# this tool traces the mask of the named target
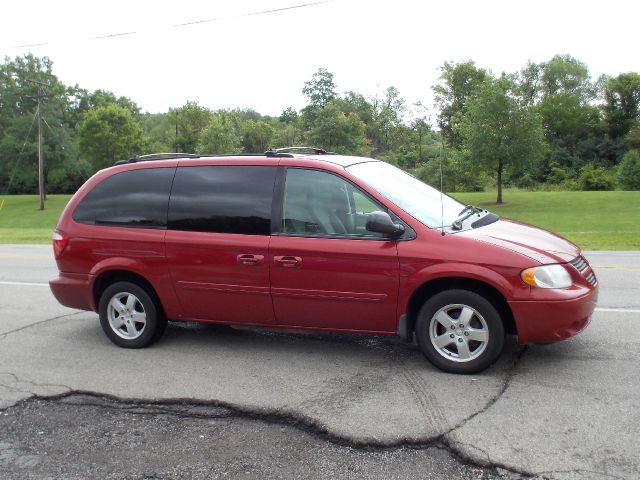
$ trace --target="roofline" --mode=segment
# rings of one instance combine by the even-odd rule
[[[346,155],[340,155],[333,152],[326,152],[320,149],[308,149],[316,152],[314,153],[290,153],[278,150],[272,150],[262,153],[243,153],[221,154],[203,154],[181,153],[157,153],[132,157],[128,159],[116,161],[114,165],[132,164],[150,161],[177,160],[200,159],[204,160],[209,159],[223,158],[240,160],[261,158],[265,159],[284,158],[293,158],[310,160],[333,164],[345,168],[359,163],[376,162],[381,161],[376,159],[364,157],[358,157]],[[350,163],[346,163],[339,159],[343,160],[347,158],[352,158],[357,161]],[[302,149],[308,147],[299,147]]]

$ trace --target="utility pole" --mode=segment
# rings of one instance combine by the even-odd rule
[[[38,85],[37,102],[37,126],[38,148],[38,184],[40,205],[39,209],[44,210],[45,191],[44,190],[43,161],[44,162],[43,152],[42,129],[42,106],[44,98],[44,87],[48,87],[49,85],[43,82],[28,79],[27,81]]]
[[[43,166],[43,153],[42,130],[42,118],[41,109],[43,97],[43,90],[41,86],[38,86],[38,94],[37,98],[38,102],[37,111],[37,124],[38,146],[38,182],[40,206],[39,209],[44,211],[44,189]]]

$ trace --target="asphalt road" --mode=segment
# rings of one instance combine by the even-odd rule
[[[116,348],[102,334],[95,313],[70,310],[58,305],[45,284],[56,272],[49,246],[0,246],[0,471],[8,472],[10,478],[93,477],[132,478],[238,478],[348,477],[354,478],[517,478],[522,474],[561,479],[640,478],[640,377],[635,366],[640,356],[640,252],[586,252],[600,280],[600,305],[588,330],[571,340],[547,346],[520,348],[511,341],[497,365],[477,376],[456,376],[440,372],[427,363],[417,349],[383,336],[307,335],[249,331],[220,331],[205,326],[172,324],[161,342],[149,349],[134,351]]]

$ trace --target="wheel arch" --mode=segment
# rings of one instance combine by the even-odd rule
[[[140,274],[128,270],[116,269],[111,270],[107,270],[99,274],[94,280],[92,290],[93,301],[96,306],[99,305],[101,295],[108,286],[121,281],[127,281],[136,284],[145,290],[153,299],[159,308],[162,315],[167,316],[159,296],[150,281]]]
[[[478,294],[482,296],[492,303],[497,309],[504,326],[505,332],[509,334],[517,334],[517,329],[514,317],[510,307],[503,294],[493,286],[480,280],[463,277],[441,277],[425,282],[415,289],[408,301],[406,313],[406,330],[412,337],[414,331],[420,309],[424,303],[432,296],[440,292],[447,290],[458,289],[467,290]]]

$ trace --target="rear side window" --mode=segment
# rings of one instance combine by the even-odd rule
[[[276,173],[276,166],[195,166],[178,168],[171,195],[169,211],[169,228],[175,230],[262,235],[269,235],[271,231],[271,206]]]
[[[154,168],[127,171],[116,174],[106,179],[96,186],[87,194],[74,211],[73,218],[76,222],[89,224],[149,228],[166,228],[168,201],[175,168]]]

